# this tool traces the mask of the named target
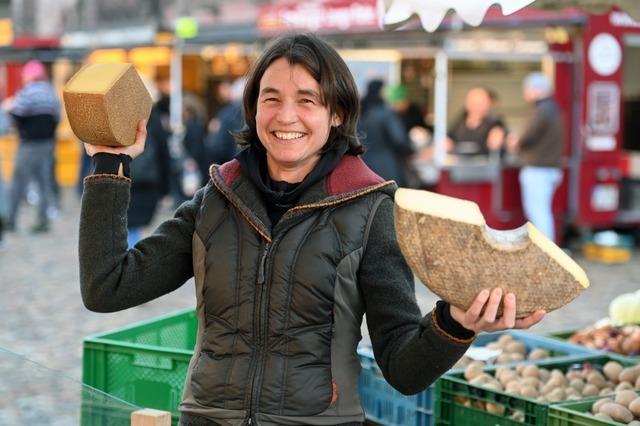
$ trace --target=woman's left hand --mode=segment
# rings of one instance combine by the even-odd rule
[[[545,314],[545,310],[539,310],[527,317],[516,320],[516,299],[514,293],[508,293],[503,297],[503,292],[501,288],[495,288],[491,290],[486,289],[481,291],[476,297],[466,312],[450,304],[450,312],[452,317],[464,327],[476,333],[483,332],[490,332],[509,329],[526,329],[536,324],[542,320]],[[497,317],[498,308],[502,302],[503,306],[503,313],[501,317]]]

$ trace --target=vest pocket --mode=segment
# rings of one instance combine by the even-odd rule
[[[191,375],[191,391],[197,402],[207,407],[244,410],[245,387],[248,379],[248,373],[250,361],[250,350],[238,331],[231,329],[230,325],[223,321],[214,319],[208,323],[203,339],[202,348]]]
[[[270,352],[266,362],[261,401],[261,412],[272,414],[294,416],[311,416],[319,414],[328,409],[332,401],[333,393],[331,363],[331,351],[332,323],[291,329],[279,340],[279,344]]]

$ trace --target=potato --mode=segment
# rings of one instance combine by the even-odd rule
[[[503,391],[504,389],[504,387],[499,382],[495,381],[491,381],[482,385],[482,387],[499,391]]]
[[[561,401],[565,399],[566,395],[564,388],[555,388],[550,392],[545,395],[548,400],[548,401],[553,402]]]
[[[499,380],[502,374],[506,371],[511,370],[511,368],[504,366],[498,366],[496,369],[494,374],[495,378]]]
[[[628,382],[631,384],[635,384],[636,380],[640,377],[640,365],[637,366],[624,368],[620,373],[618,378],[620,382]]]
[[[595,396],[599,394],[599,390],[596,385],[591,384],[587,384],[582,391],[582,395],[586,397],[589,396]]]
[[[634,391],[630,390],[624,390],[617,393],[616,392],[615,398],[615,402],[620,404],[626,407],[629,407],[629,405],[635,398],[636,400],[637,395]]]
[[[545,386],[549,386],[554,387],[564,386],[566,383],[566,379],[563,377],[557,376],[553,376],[546,382]]]
[[[511,414],[510,419],[522,423],[525,421],[525,416],[524,412],[519,411],[515,411]]]
[[[606,387],[601,389],[598,395],[600,396],[604,396],[611,395],[615,393],[613,389],[609,387]]]
[[[505,412],[505,406],[503,405],[490,403],[486,403],[486,411],[492,414],[503,416]]]
[[[633,415],[627,408],[617,403],[613,402],[608,402],[601,405],[599,409],[599,413],[605,414],[611,417],[613,420],[624,423],[628,423],[634,420]]]
[[[503,386],[505,386],[510,382],[518,379],[518,374],[513,370],[510,370],[506,371],[500,376],[499,381]]]
[[[510,393],[519,394],[522,386],[520,382],[516,380],[515,380],[508,382],[505,387],[505,392]]]
[[[614,401],[610,398],[605,398],[595,401],[592,407],[592,413],[596,414],[597,413],[599,412],[599,409],[602,404],[609,402],[613,402]]]
[[[609,416],[603,413],[596,413],[594,416],[597,418],[605,420],[612,421],[613,419]]]
[[[485,365],[478,361],[474,361],[468,365],[465,369],[464,374],[465,380],[469,381],[478,376],[482,373],[482,368]]]
[[[628,407],[632,414],[637,417],[640,418],[640,396],[634,399],[629,403]]]
[[[527,386],[533,388],[537,390],[539,388],[540,384],[541,383],[539,379],[535,377],[528,377],[521,379],[521,383],[523,387]]]
[[[519,362],[524,360],[524,355],[518,352],[512,352],[514,353],[509,353],[509,356],[510,362]]]
[[[550,373],[549,370],[542,368],[540,368],[539,371],[539,378],[542,382],[546,382],[550,377]]]
[[[510,362],[511,361],[510,354],[505,352],[502,352],[496,359],[496,363],[499,364],[505,364]]]
[[[548,350],[539,348],[537,348],[532,350],[529,354],[527,358],[530,360],[536,360],[545,359],[549,357],[550,355]]]
[[[606,383],[606,381],[604,377],[600,372],[596,371],[591,371],[591,372],[587,374],[586,381],[588,383],[593,384],[599,388],[601,388],[605,387]]]
[[[526,347],[522,342],[514,340],[506,344],[504,348],[506,352],[513,353],[520,353],[523,357],[526,355],[527,351]]]
[[[616,393],[625,390],[633,390],[633,386],[630,383],[626,382],[621,382],[616,386],[615,391]]]
[[[571,370],[565,374],[565,376],[570,382],[574,379],[579,379],[580,381],[584,381],[584,379],[585,375],[584,375],[583,371],[575,370]]]
[[[538,390],[533,387],[529,386],[522,386],[520,390],[520,394],[521,396],[526,398],[533,399],[538,398],[540,395],[538,391]]]
[[[533,377],[537,378],[539,375],[539,368],[535,365],[527,365],[523,370],[521,374],[523,378],[524,377]]]
[[[486,373],[481,373],[481,374],[475,377],[468,382],[473,385],[480,386],[494,379],[493,377]]]
[[[621,364],[615,361],[608,361],[603,367],[603,372],[607,379],[617,382],[620,372],[625,368]]]
[[[635,383],[635,389],[640,390],[640,378],[639,376]]]
[[[498,338],[497,342],[502,345],[503,348],[507,343],[508,343],[514,340],[514,338],[512,335],[508,334],[503,334]]]
[[[577,396],[581,398],[582,398],[581,392],[575,388],[569,387],[565,389],[566,396],[567,398],[571,396]]]
[[[579,391],[582,391],[584,388],[585,384],[583,380],[578,378],[575,378],[570,380],[569,385],[570,387]]]

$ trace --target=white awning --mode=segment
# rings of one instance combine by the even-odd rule
[[[431,32],[437,29],[449,10],[453,10],[467,24],[476,26],[481,23],[488,9],[495,4],[500,6],[504,15],[509,15],[527,6],[548,10],[561,10],[566,8],[575,7],[594,13],[604,13],[614,6],[619,7],[636,20],[640,22],[640,0],[378,0],[379,6],[382,12],[382,27],[389,29],[396,28],[404,24],[417,15],[424,29]]]

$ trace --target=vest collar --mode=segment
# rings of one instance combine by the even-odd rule
[[[278,225],[301,212],[316,208],[322,208],[352,200],[368,193],[384,188],[390,191],[394,190],[396,186],[394,181],[386,181],[369,169],[359,156],[345,155],[336,168],[325,178],[310,187],[300,198],[298,205],[288,210],[282,218]],[[271,227],[262,196],[254,184],[241,173],[240,163],[234,159],[222,165],[212,165],[210,169],[210,176],[214,185],[241,213],[260,235],[268,241],[271,241]]]

